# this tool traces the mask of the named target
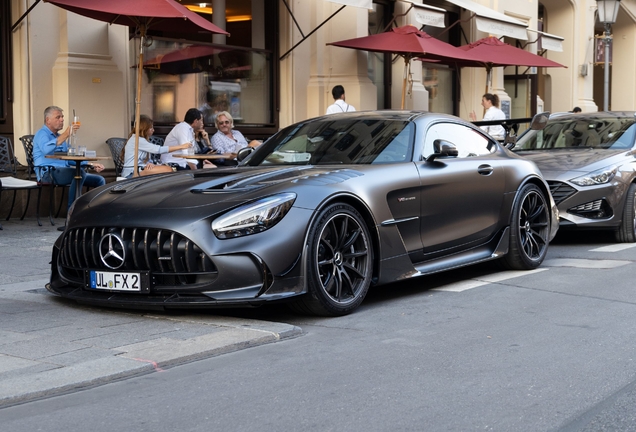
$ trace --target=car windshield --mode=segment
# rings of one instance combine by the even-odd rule
[[[611,118],[589,118],[551,119],[545,129],[538,131],[530,131],[519,138],[513,151],[550,150],[555,150],[569,148],[626,149],[631,149],[634,145],[636,129],[636,120],[632,117],[621,118],[613,117]]]
[[[307,123],[302,123],[285,129],[263,144],[264,148],[254,154],[246,163],[251,166],[262,165],[314,165],[337,164],[371,164],[404,162],[411,160],[414,125],[407,121],[388,119],[357,119],[312,121]]]

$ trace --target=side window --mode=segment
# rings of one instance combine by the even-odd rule
[[[451,123],[438,123],[431,126],[428,130],[426,134],[423,152],[424,159],[434,152],[434,141],[438,139],[442,139],[455,145],[458,151],[458,157],[462,158],[488,155],[495,151],[496,145],[491,141],[476,131],[464,125]]]

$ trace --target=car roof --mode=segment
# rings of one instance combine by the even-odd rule
[[[306,120],[307,122],[320,121],[346,120],[357,119],[380,119],[395,120],[412,121],[417,118],[446,118],[454,120],[462,120],[457,117],[451,115],[440,113],[435,113],[426,111],[410,110],[370,110],[368,111],[360,111],[330,114]]]
[[[636,118],[636,111],[598,111],[596,112],[576,113],[572,113],[564,112],[554,113],[550,115],[550,120],[556,119],[559,120],[565,119],[568,120],[572,119],[573,120],[592,120],[612,118]]]

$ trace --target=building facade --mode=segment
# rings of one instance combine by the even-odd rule
[[[327,43],[374,34],[393,27],[411,24],[438,38],[458,47],[492,35],[510,44],[541,55],[566,66],[562,68],[495,67],[489,84],[485,68],[457,68],[412,60],[408,76],[405,108],[450,113],[467,119],[471,110],[481,114],[480,98],[486,91],[499,94],[504,110],[512,117],[528,117],[539,111],[568,111],[577,105],[587,112],[602,109],[604,93],[603,44],[598,42],[604,28],[596,21],[596,0],[302,0],[215,0],[205,3],[184,0],[180,2],[228,31],[230,36],[153,31],[144,52],[144,77],[140,111],[155,118],[157,133],[166,134],[191,106],[210,111],[207,123],[212,131],[214,111],[227,110],[236,118],[236,128],[252,138],[264,138],[293,123],[322,114],[333,101],[330,89],[338,84],[345,86],[347,101],[359,110],[400,109],[404,66],[401,59],[389,53],[374,53],[331,46]],[[23,17],[37,0],[10,0],[0,5],[2,74],[0,134],[10,136],[15,144],[20,136],[34,133],[43,125],[43,109],[52,104],[81,116],[80,142],[103,156],[111,156],[104,140],[110,137],[127,137],[131,129],[135,106],[138,41],[132,28],[87,19],[40,1]],[[633,74],[636,58],[636,0],[623,0],[613,32],[610,84],[610,110],[636,110],[636,79]],[[16,144],[16,156],[24,165],[25,157],[22,148]]]

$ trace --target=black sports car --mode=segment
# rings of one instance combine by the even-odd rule
[[[301,312],[325,315],[341,315],[353,311],[363,300],[371,284],[378,285],[495,259],[509,269],[533,269],[540,265],[558,226],[558,217],[548,187],[534,163],[515,156],[475,126],[456,117],[422,112],[381,111],[337,114],[307,120],[283,129],[234,167],[149,176],[113,183],[81,196],[68,214],[66,229],[54,246],[49,291],[80,302],[121,307],[160,308],[254,306],[267,302],[290,300],[292,307]],[[244,148],[239,158],[252,151]]]
[[[553,197],[559,208],[561,229],[595,229],[614,230],[617,242],[636,242],[636,118],[634,112],[597,112],[583,114],[564,114],[552,115],[543,130],[530,130],[520,137],[514,149],[520,155],[536,163],[550,186]]]

